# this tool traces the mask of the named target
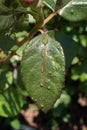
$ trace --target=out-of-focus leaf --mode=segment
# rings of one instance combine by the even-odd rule
[[[80,65],[74,66],[72,69],[72,73],[71,78],[74,80],[78,80],[78,79],[82,82],[87,81],[87,61],[85,61]]]
[[[56,102],[54,105],[53,112],[54,116],[56,116],[56,117],[61,115],[64,114],[65,114],[64,111],[65,108],[67,108],[71,101],[71,99],[69,95],[64,91],[63,92],[60,97]]]
[[[6,1],[4,0],[0,0],[0,3],[4,3]]]
[[[60,97],[54,105],[54,108],[58,107],[58,105],[63,103],[66,108],[69,104],[71,100],[70,96],[65,92],[63,92]],[[66,99],[66,100],[65,101],[65,99]]]
[[[83,72],[80,76],[80,81],[83,82],[87,81],[87,73],[85,73]]]
[[[70,121],[71,117],[71,115],[70,114],[66,114],[63,118],[63,121],[66,122],[66,123]]]
[[[22,75],[24,83],[26,88],[29,93],[29,94],[32,99],[42,111],[46,112],[52,107],[55,102],[57,98],[59,98],[63,85],[65,69],[65,61],[63,52],[62,48],[58,42],[51,38],[47,35],[43,34],[44,35],[40,35],[31,40],[29,44],[24,51],[24,53],[21,66],[22,71]]]
[[[23,97],[22,97],[17,89],[18,88],[14,88],[11,86],[8,90],[3,93],[0,94],[0,116],[9,117],[13,117],[17,115],[20,111],[20,110],[24,103]]]
[[[80,38],[80,42],[83,47],[87,47],[87,36],[85,35],[80,35],[79,40]]]
[[[13,81],[13,79],[12,72],[10,71],[4,71],[0,72],[0,94],[2,91],[2,94],[4,90],[5,92],[11,85]]]
[[[12,26],[14,22],[14,18],[12,12],[11,13],[10,9],[7,8],[7,7],[0,3],[0,33],[4,32],[5,31],[11,27]]]
[[[0,49],[1,49],[6,52],[13,50],[16,50],[18,46],[16,45],[16,41],[14,40],[9,36],[1,36],[0,39]]]
[[[16,120],[11,121],[10,126],[11,124],[11,127],[15,130],[19,130],[20,129],[20,125],[21,125],[18,119],[14,119]]]
[[[78,57],[74,57],[74,59],[72,61],[72,65],[77,64],[79,62],[79,58]]]
[[[9,8],[4,5],[0,3],[0,33],[3,33],[9,30],[11,26],[12,28],[13,24],[17,29],[19,25],[19,29],[20,27],[21,26],[28,26],[24,24],[24,19],[25,21],[23,14],[24,12],[25,14],[26,10],[25,8],[16,8],[18,9]],[[22,18],[22,22],[21,20]],[[19,23],[20,21],[20,25]],[[22,27],[24,28],[26,27]]]

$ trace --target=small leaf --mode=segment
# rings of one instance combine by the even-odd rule
[[[60,15],[66,19],[70,21],[79,21],[83,20],[87,18],[87,0],[73,0],[70,2],[59,11],[59,15]]]
[[[44,34],[36,37],[32,40],[31,40],[29,44],[24,51],[24,53],[22,61],[22,75],[25,86],[29,94],[29,95],[32,99],[43,112],[47,112],[50,108],[51,109],[56,100],[60,97],[61,92],[63,85],[64,79],[65,65],[65,61],[63,52],[62,48],[58,42],[53,39],[52,39],[46,34],[47,36],[44,35]]]

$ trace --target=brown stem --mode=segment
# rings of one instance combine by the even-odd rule
[[[17,55],[16,52],[12,51],[9,55],[4,58],[5,59],[0,60],[0,66],[7,62],[8,61],[9,61],[12,56]]]
[[[28,36],[25,37],[22,41],[18,42],[17,42],[19,47],[20,46],[21,46],[26,42],[32,38],[38,31],[39,27],[40,26],[36,24],[34,28],[32,30],[28,35]]]
[[[45,65],[45,60],[46,50],[46,46],[43,51],[45,52],[43,52],[42,61],[42,69],[41,67],[42,76],[41,83],[40,84],[42,88],[44,85],[44,77]]]
[[[42,25],[42,27],[46,25],[54,16],[58,13],[59,9],[55,11],[50,14],[44,21]]]

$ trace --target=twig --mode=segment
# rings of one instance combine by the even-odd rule
[[[36,24],[34,28],[32,30],[28,35],[29,36],[27,36],[21,41],[16,43],[18,43],[18,46],[22,46],[22,45],[33,37],[38,31],[40,27],[40,26]]]
[[[53,12],[45,19],[42,25],[42,27],[46,25],[55,15],[57,15],[58,12],[64,7],[72,1],[72,0],[69,1],[69,2],[64,5]]]
[[[42,25],[42,27],[46,25],[59,11],[59,9],[55,11],[50,14],[44,21]]]
[[[16,52],[12,51],[10,54],[1,60],[0,61],[0,67],[2,65],[8,61],[9,61],[12,56],[17,55]]]

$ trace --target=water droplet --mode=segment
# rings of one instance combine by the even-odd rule
[[[74,11],[75,10],[71,9],[71,14],[74,14]]]
[[[44,79],[41,79],[40,86],[41,87],[45,86],[44,85]]]
[[[58,70],[59,70],[61,66],[59,64],[55,64],[55,69]]]
[[[51,88],[50,86],[47,87],[49,91]]]
[[[52,75],[52,71],[49,71],[49,74]]]
[[[35,103],[37,100],[38,99],[35,99]]]
[[[42,42],[45,46],[48,42],[48,39],[46,38],[44,38]]]
[[[33,101],[33,99],[35,98],[31,97]]]
[[[45,85],[42,83],[40,83],[40,87],[43,87]]]
[[[41,104],[41,108],[45,107],[43,106],[45,105]]]
[[[51,81],[52,80],[48,79],[46,81],[45,79],[45,83],[48,87],[48,85]]]
[[[41,52],[41,56],[44,57],[45,55],[45,53],[43,49]]]

